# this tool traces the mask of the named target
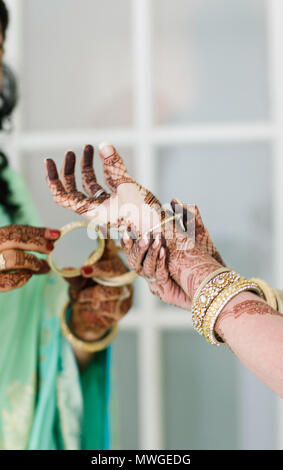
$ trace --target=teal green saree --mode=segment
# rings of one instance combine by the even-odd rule
[[[35,276],[22,288],[0,294],[0,449],[109,449],[109,386],[110,348],[97,354],[93,362],[84,372],[80,373],[71,347],[61,334],[59,322],[59,314],[67,298],[67,285],[63,280],[52,274]],[[7,169],[4,174],[11,186],[15,201],[21,205],[21,213],[17,220],[17,224],[41,225],[25,187],[18,175]],[[0,206],[0,226],[10,225],[10,219]]]

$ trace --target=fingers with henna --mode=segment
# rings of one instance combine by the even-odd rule
[[[70,151],[68,151],[65,156],[64,163],[61,172],[61,180],[66,191],[68,193],[77,191],[75,175],[75,169],[76,157],[74,152]]]
[[[5,271],[14,270],[28,270],[38,274],[44,274],[50,271],[48,263],[44,260],[38,259],[35,255],[19,250],[6,250],[2,252],[5,263]]]
[[[75,190],[68,192],[59,178],[57,168],[55,162],[51,159],[46,159],[45,162],[46,172],[46,176],[47,182],[51,191],[55,203],[65,208],[69,209],[82,215],[87,214],[87,212],[95,209],[100,205],[94,198],[88,197],[81,192]],[[70,191],[70,186],[68,188]]]
[[[0,228],[0,250],[16,249],[30,251],[35,251],[41,253],[50,253],[54,247],[54,243],[60,236],[60,231],[54,229],[35,227],[24,225],[13,225]]]
[[[132,270],[138,273],[142,270],[143,266],[143,262],[150,243],[150,239],[143,238],[134,243],[132,248],[127,257],[129,266]]]
[[[106,301],[119,300],[123,293],[123,287],[112,287],[108,286],[96,285],[96,286],[85,289],[79,292],[77,298],[78,302],[101,302]]]
[[[121,184],[126,183],[132,183],[134,182],[133,178],[129,175],[125,164],[123,160],[115,148],[110,144],[105,142],[99,145],[99,153],[104,165],[104,171],[106,182],[108,186],[112,191],[116,191],[117,187]]]
[[[143,268],[142,275],[147,277],[148,278],[155,278],[155,273],[156,269],[157,261],[161,247],[162,242],[160,236],[159,238],[158,234],[156,238],[149,248],[144,259],[143,264]]]
[[[4,292],[22,287],[23,286],[27,283],[32,276],[32,273],[31,273],[27,271],[18,271],[20,272],[12,273],[1,273],[0,278],[0,292]]]
[[[161,285],[166,284],[166,283],[169,279],[169,273],[168,268],[166,265],[166,257],[167,253],[165,247],[161,247],[159,253],[159,254],[156,265],[155,277],[157,284]]]
[[[97,202],[102,202],[106,199],[110,197],[106,192],[97,182],[97,181],[93,166],[94,148],[90,145],[86,145],[84,149],[81,167],[82,175],[82,181],[83,187],[86,192],[89,196],[94,196]]]
[[[128,231],[125,231],[122,237],[121,241],[121,245],[124,250],[126,255],[130,253],[130,251],[132,248],[134,242],[130,235],[129,235]]]

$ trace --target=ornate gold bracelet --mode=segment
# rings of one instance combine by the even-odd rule
[[[202,329],[202,325],[207,311],[209,307],[215,298],[228,286],[234,282],[239,280],[240,276],[235,272],[230,269],[223,267],[211,273],[210,275],[206,277],[197,290],[194,296],[192,304],[192,318],[193,326],[199,334],[203,335]]]
[[[217,319],[220,314],[227,303],[240,293],[244,291],[250,291],[254,292],[261,297],[264,298],[264,294],[258,284],[249,280],[243,278],[239,278],[241,279],[233,283],[224,289],[216,298],[211,304],[207,310],[203,323],[202,328],[202,332],[207,341],[211,344],[218,346],[224,344],[220,339],[217,339],[214,331],[214,327]]]

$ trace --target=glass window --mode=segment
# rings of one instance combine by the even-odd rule
[[[24,9],[23,28],[24,52],[23,68],[21,76],[22,82],[23,121],[25,129],[31,131],[47,130],[80,129],[108,126],[120,126],[131,125],[132,119],[131,46],[130,34],[131,4],[130,0],[120,2],[92,0],[85,0],[79,3],[75,0],[26,0]]]
[[[152,2],[154,7],[154,74],[156,117],[157,122],[162,124],[191,122],[253,120],[267,119],[269,117],[268,80],[267,2],[263,0],[156,0]]]

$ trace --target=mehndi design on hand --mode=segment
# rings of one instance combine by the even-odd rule
[[[83,215],[94,222],[123,231],[127,230],[136,237],[141,237],[166,218],[166,213],[157,198],[139,184],[130,176],[122,159],[112,145],[104,145],[100,150],[100,155],[103,161],[105,177],[107,184],[113,192],[110,197],[101,202],[85,195],[75,190],[68,192],[59,179],[55,163],[51,160],[46,160],[47,180],[56,203]],[[177,223],[169,222],[161,229],[155,229],[154,236],[163,234],[166,227],[166,234],[165,239],[168,250],[167,263],[171,278],[180,286],[191,301],[194,293],[200,283],[210,272],[219,268],[221,262],[211,255],[217,255],[210,242],[207,232],[201,230],[202,222],[196,217],[198,232],[196,242],[185,233]],[[89,167],[84,186],[89,188],[94,186],[95,190],[100,190],[104,193],[103,189],[97,182],[93,171],[93,175]],[[84,153],[84,163],[86,159],[86,154],[90,146],[86,146]],[[88,156],[86,160],[90,163],[92,158]],[[118,210],[110,211],[116,205]]]
[[[132,305],[133,297],[133,286],[121,287],[111,287],[98,285],[91,280],[93,276],[100,275],[103,277],[113,277],[126,273],[127,269],[123,262],[118,255],[117,248],[114,242],[108,237],[106,241],[104,254],[100,260],[92,266],[87,266],[82,269],[82,274],[84,278],[80,277],[79,279],[70,281],[70,297],[72,301],[72,308],[71,325],[72,329],[77,336],[85,340],[94,340],[100,337],[113,325],[119,321],[128,311]]]
[[[51,252],[54,247],[53,242],[60,237],[60,232],[56,230],[38,227],[34,227],[26,225],[12,225],[0,227],[0,252],[1,258],[0,281],[0,292],[8,291],[17,288],[22,287],[31,278],[33,274],[46,274],[50,269],[46,261],[42,259],[38,259],[34,254],[28,253],[25,251],[33,251],[46,254]]]
[[[136,236],[140,236],[161,220],[162,214],[161,204],[149,191],[141,186],[129,175],[122,159],[112,146],[104,146],[100,153],[103,163],[106,183],[113,192],[109,195],[97,182],[93,166],[93,146],[87,145],[84,150],[82,162],[82,182],[87,195],[78,191],[74,182],[75,160],[73,152],[67,152],[60,181],[54,160],[46,159],[47,180],[55,202],[60,205],[82,215],[95,223],[123,231],[128,227]],[[99,197],[93,197],[99,193]]]

